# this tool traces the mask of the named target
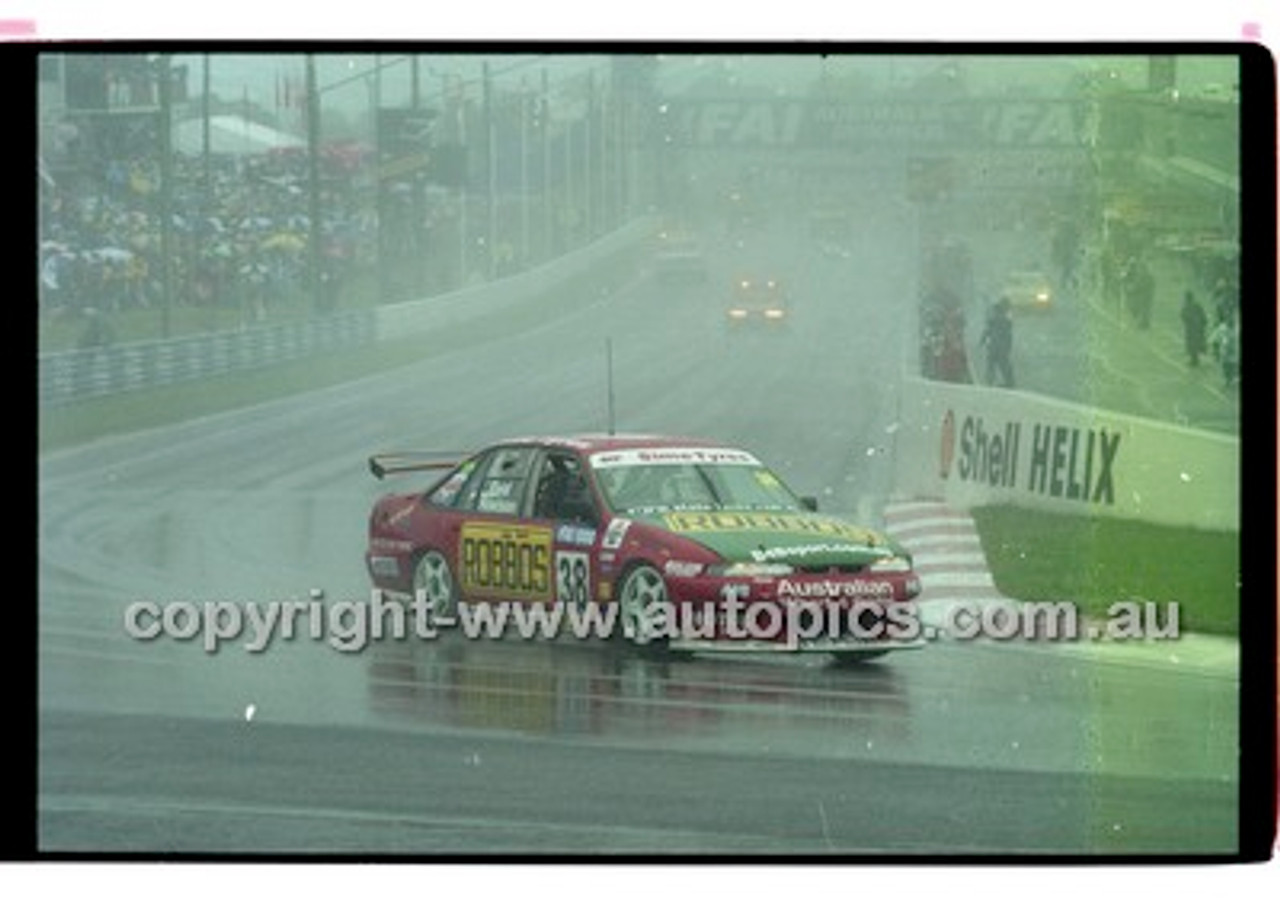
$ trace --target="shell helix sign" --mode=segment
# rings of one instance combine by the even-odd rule
[[[992,421],[979,415],[966,415],[958,421],[953,409],[947,409],[940,425],[940,477],[990,488],[1001,488],[1042,497],[1106,506],[1115,506],[1117,461],[1122,447],[1122,433],[1102,427],[1084,428],[1052,423],[1011,420]]]
[[[998,503],[1215,530],[1240,530],[1242,477],[1239,437],[1110,411],[1026,392],[908,377],[903,382],[894,458],[894,489],[902,496],[938,497],[959,508]]]

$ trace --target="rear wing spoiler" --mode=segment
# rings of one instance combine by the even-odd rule
[[[429,470],[441,470],[454,468],[467,458],[470,454],[451,452],[391,452],[375,454],[369,457],[368,462],[369,469],[375,478],[382,480],[386,475]]]

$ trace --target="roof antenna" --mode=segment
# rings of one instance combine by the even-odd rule
[[[606,338],[607,387],[608,391],[607,399],[608,433],[612,437],[615,433],[614,392],[613,383],[612,346],[611,338]]]

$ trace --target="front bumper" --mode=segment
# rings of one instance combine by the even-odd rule
[[[732,575],[710,574],[703,571],[687,576],[680,576],[672,571],[671,564],[665,570],[668,593],[674,603],[695,603],[716,602],[731,594],[743,602],[785,602],[803,599],[824,600],[870,600],[888,602],[912,600],[921,593],[919,575],[913,570],[859,574],[841,574],[829,575],[797,572],[791,575]]]
[[[674,617],[666,627],[669,645],[680,648],[754,652],[765,651],[867,653],[920,647],[926,630],[913,600],[921,591],[917,574],[911,571],[853,576],[829,576],[806,574],[782,577],[730,577],[706,575],[667,578],[668,595]]]

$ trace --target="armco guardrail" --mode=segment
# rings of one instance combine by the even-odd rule
[[[432,297],[364,311],[335,314],[300,323],[258,326],[243,331],[214,333],[45,354],[38,356],[38,402],[44,406],[57,406],[99,396],[179,383],[236,371],[253,370],[318,354],[426,331],[538,297],[613,260],[652,233],[652,219],[641,218],[586,247],[520,275]]]
[[[260,326],[242,331],[217,332],[165,340],[135,342],[98,348],[43,354],[38,359],[39,403],[48,406],[56,406],[88,398],[144,388],[169,385],[237,371],[261,368],[319,353],[357,346],[373,339],[376,329],[372,310],[337,314],[300,323]]]

